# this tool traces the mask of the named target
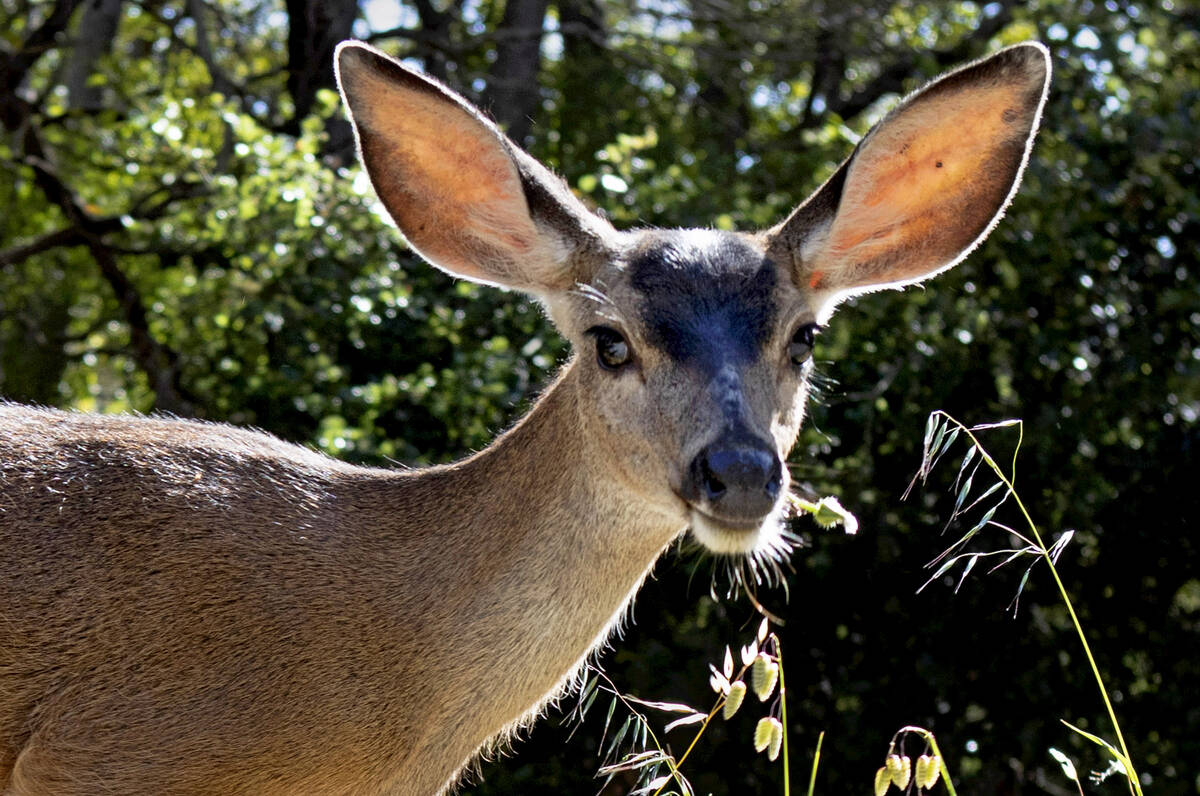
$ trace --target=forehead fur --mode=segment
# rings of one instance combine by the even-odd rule
[[[708,369],[729,361],[742,362],[753,360],[771,332],[778,311],[775,304],[776,266],[763,252],[734,233],[703,230],[649,232],[628,257],[627,264],[630,285],[639,295],[641,321],[651,341],[675,360]]]

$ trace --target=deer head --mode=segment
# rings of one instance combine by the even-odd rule
[[[619,231],[584,206],[557,177],[509,140],[479,112],[448,89],[362,44],[346,43],[338,52],[339,81],[356,128],[363,163],[381,200],[414,249],[437,267],[462,278],[536,295],[578,354],[567,374],[582,404],[579,415],[633,500],[689,526],[700,541],[717,553],[745,552],[774,545],[789,477],[784,463],[803,416],[814,338],[840,301],[859,293],[913,284],[958,263],[994,226],[1017,188],[1044,102],[1050,67],[1042,45],[1021,44],[948,74],[911,96],[870,131],[834,175],[784,221],[770,230],[746,233],[700,229]]]

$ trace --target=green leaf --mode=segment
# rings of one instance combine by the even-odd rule
[[[972,444],[961,462],[957,478],[960,479],[975,456],[978,450],[978,446],[976,444]]]
[[[964,567],[954,591],[957,593],[980,557],[972,554]]]
[[[952,512],[952,517],[957,516],[971,488],[973,480],[973,474],[965,480],[957,496],[954,508]]]

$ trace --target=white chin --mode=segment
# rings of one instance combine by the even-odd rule
[[[712,552],[720,554],[746,554],[762,548],[770,547],[779,536],[782,530],[778,512],[773,513],[764,518],[760,524],[755,526],[734,526],[725,524],[695,509],[691,509],[691,530],[696,539]]]

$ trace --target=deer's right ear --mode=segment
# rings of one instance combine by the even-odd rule
[[[587,280],[587,267],[615,231],[585,207],[556,176],[505,137],[499,129],[457,94],[363,43],[349,41],[339,45],[334,58],[338,84],[354,126],[360,156],[380,200],[414,249],[432,264],[458,277],[542,295],[571,288],[577,282]]]
[[[1018,187],[1045,101],[1050,71],[1049,54],[1042,44],[1030,42],[1009,48],[947,74],[909,97],[870,131],[834,176],[780,225],[769,232],[769,251],[778,261],[791,262],[796,280],[812,293],[819,320],[827,317],[841,299],[858,293],[915,283],[957,264],[992,230]]]

